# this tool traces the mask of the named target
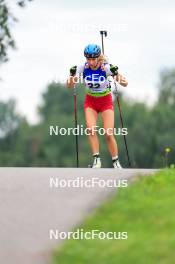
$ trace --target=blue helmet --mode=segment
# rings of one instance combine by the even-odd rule
[[[101,49],[98,45],[94,44],[89,44],[89,45],[85,47],[84,52],[84,56],[87,58],[95,58],[99,57],[101,53]]]

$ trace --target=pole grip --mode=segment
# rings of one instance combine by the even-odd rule
[[[107,37],[107,31],[103,30],[101,31],[100,32],[102,40],[102,52],[104,55],[104,45],[103,36]]]

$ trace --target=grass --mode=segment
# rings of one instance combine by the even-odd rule
[[[130,264],[175,264],[175,170],[171,169],[161,171],[152,176],[146,177],[137,177],[139,179],[126,188],[121,188],[115,196],[109,200],[103,205],[80,226],[84,231],[88,231],[96,229],[106,232],[113,231],[128,231],[128,240],[69,240],[65,242],[63,246],[54,252],[53,257],[53,264]]]

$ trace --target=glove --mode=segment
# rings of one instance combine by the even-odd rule
[[[117,75],[118,73],[118,67],[111,64],[110,65],[110,71],[111,71],[113,75]]]
[[[74,66],[70,68],[70,74],[71,76],[75,76],[77,68],[77,66]]]

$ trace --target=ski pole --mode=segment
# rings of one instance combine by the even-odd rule
[[[119,97],[116,84],[114,79],[115,88],[115,92],[117,100],[117,103],[119,111],[120,121],[122,129],[124,128],[122,113],[120,103]],[[131,167],[131,163],[130,160],[128,148],[127,144],[126,137],[127,136],[123,135],[124,138],[124,142],[127,156],[128,162],[129,167]],[[104,35],[106,38],[107,34],[107,31],[100,31],[101,36],[102,40],[102,51],[104,55],[104,43],[103,39]]]
[[[100,31],[102,44],[102,51],[104,55],[104,45],[103,36],[107,37],[107,31]]]
[[[74,85],[73,95],[74,97],[74,127],[77,128],[77,96],[76,85]],[[78,169],[79,166],[79,155],[78,140],[78,136],[76,133],[75,137],[75,141],[76,153],[76,163]]]
[[[117,89],[117,86],[114,80],[115,87],[115,91],[117,102],[118,107],[119,111],[120,121],[122,129],[124,128],[124,126],[122,114],[121,107],[120,103],[119,96]],[[126,139],[126,135],[123,135],[124,142],[127,156],[128,162],[129,167],[131,167],[131,164],[129,154],[127,143]]]

